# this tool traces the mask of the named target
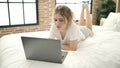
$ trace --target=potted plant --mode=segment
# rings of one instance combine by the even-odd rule
[[[116,3],[112,0],[100,0],[100,5],[98,9],[98,12],[97,25],[101,24],[100,23],[100,19],[103,18],[107,18],[108,14],[111,12],[115,12],[116,7]]]

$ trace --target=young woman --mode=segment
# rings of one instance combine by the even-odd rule
[[[54,11],[54,22],[51,28],[50,33],[50,38],[54,39],[58,39],[61,40],[61,45],[62,43],[61,48],[64,50],[70,50],[74,51],[77,50],[77,46],[79,41],[81,41],[85,39],[92,34],[92,25],[90,16],[88,6],[85,6],[85,4],[82,10],[82,14],[84,14],[84,10],[86,7],[86,21],[83,20],[84,17],[82,17],[83,15],[81,16],[80,23],[79,22],[77,26],[77,24],[73,22],[73,14],[71,10],[71,9],[64,5],[59,5],[61,6],[57,6]],[[84,25],[81,23],[85,23],[87,27],[83,26],[80,25]]]

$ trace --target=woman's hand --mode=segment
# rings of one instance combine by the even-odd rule
[[[63,45],[60,47],[64,50],[68,50],[75,51],[77,50],[77,46],[78,42],[77,40],[72,40],[74,41],[70,41],[70,45]]]

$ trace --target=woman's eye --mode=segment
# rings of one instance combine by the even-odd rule
[[[57,21],[57,19],[54,19],[54,21]]]
[[[64,22],[64,20],[59,20],[60,22]]]

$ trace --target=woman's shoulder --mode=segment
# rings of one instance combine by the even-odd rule
[[[54,24],[52,24],[50,30],[50,32],[55,33],[59,32],[58,31],[58,30]]]
[[[78,28],[77,24],[73,23],[72,22],[69,28],[68,27],[68,31],[70,34],[73,33],[78,32]]]
[[[76,23],[71,23],[70,29],[77,30],[79,27]]]
[[[51,28],[55,28],[55,24],[51,24]]]
[[[51,28],[52,30],[56,30],[57,29],[55,25],[56,24],[51,24]]]

